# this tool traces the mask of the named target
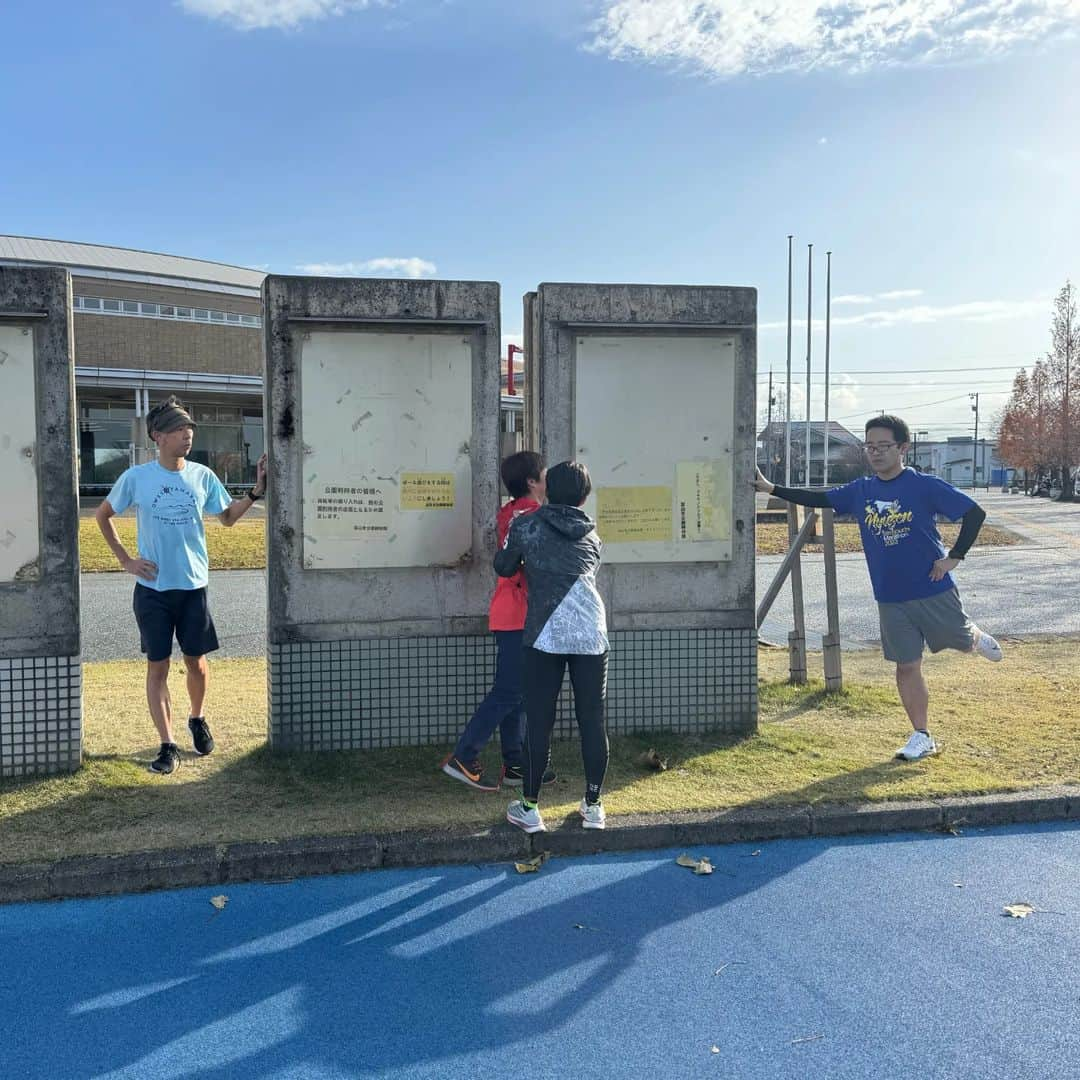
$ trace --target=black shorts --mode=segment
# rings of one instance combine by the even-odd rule
[[[219,649],[219,643],[208,606],[207,589],[183,590],[178,589],[160,591],[137,584],[134,590],[133,607],[141,638],[141,648],[151,662],[170,658],[174,633],[184,655],[197,657]]]

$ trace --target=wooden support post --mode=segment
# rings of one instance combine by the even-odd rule
[[[794,619],[794,630],[788,634],[789,650],[789,682],[794,685],[805,685],[807,676],[804,601],[800,554],[792,561],[790,573],[792,590],[792,603]],[[790,546],[795,547],[800,531],[795,504],[788,504],[787,517]]]
[[[840,640],[834,520],[834,511],[826,507],[822,512],[822,527],[824,542],[824,566],[828,632],[823,637],[823,663],[826,692],[834,692],[842,689],[842,656]]]

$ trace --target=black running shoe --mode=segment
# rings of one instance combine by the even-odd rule
[[[204,756],[209,754],[215,749],[215,743],[204,717],[191,717],[187,723],[192,736],[195,752]]]
[[[171,774],[180,764],[179,750],[175,743],[162,743],[158,755],[151,763],[149,767],[151,771],[163,774]]]
[[[508,787],[523,787],[524,773],[522,766],[504,766],[502,778],[502,784]],[[542,785],[549,785],[555,782],[557,775],[550,765],[545,771],[542,778]]]

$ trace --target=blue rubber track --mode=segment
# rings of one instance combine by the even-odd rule
[[[0,908],[0,1075],[5,1077],[274,1078],[596,1078],[915,1078],[1080,1079],[1080,827],[1050,824],[933,835],[800,840],[694,850],[716,865],[710,877],[676,866],[678,850],[551,860],[536,874],[517,875],[511,865],[377,871],[359,875]],[[1003,916],[1003,907],[1020,900],[1040,909],[1023,920]],[[229,900],[219,913],[209,899],[221,893]]]

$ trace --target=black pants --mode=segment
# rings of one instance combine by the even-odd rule
[[[598,801],[608,762],[608,742],[604,720],[604,709],[608,655],[549,654],[527,646],[524,650],[524,691],[527,720],[523,754],[525,770],[523,797],[531,802],[538,800],[543,774],[548,761],[551,734],[555,723],[556,703],[562,686],[565,670],[569,666],[576,716],[580,734],[586,783],[586,798],[591,802]]]

